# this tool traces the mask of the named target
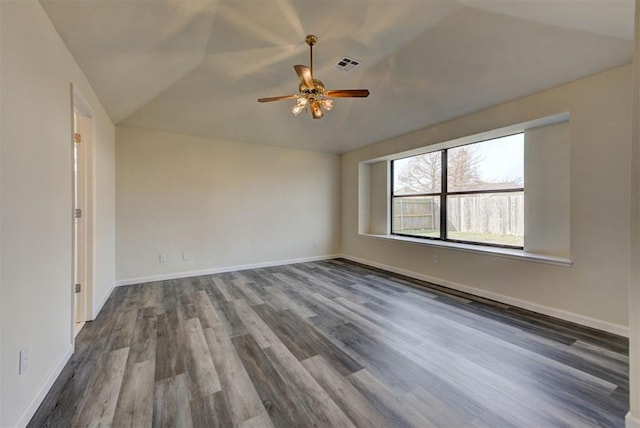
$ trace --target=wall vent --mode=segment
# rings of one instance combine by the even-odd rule
[[[345,56],[340,59],[334,67],[334,69],[344,72],[350,72],[354,69],[360,65],[360,61],[356,59],[348,57]]]

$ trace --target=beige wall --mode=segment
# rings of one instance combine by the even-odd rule
[[[4,368],[4,356],[2,350],[4,331],[4,316],[3,303],[5,298],[3,292],[2,251],[2,213],[3,209],[2,198],[3,179],[2,174],[3,140],[3,116],[1,100],[4,98],[2,87],[3,81],[1,77],[3,72],[2,45],[2,26],[3,18],[2,7],[0,7],[0,424],[4,422],[3,399],[4,395],[2,385],[4,385],[3,366]]]
[[[640,0],[635,1],[635,38],[633,72],[632,144],[631,159],[632,176],[631,180],[632,186],[630,194],[631,204],[631,229],[630,262],[629,301],[628,307],[630,318],[630,348],[629,352],[630,366],[629,386],[630,394],[630,408],[627,418],[626,427],[631,428],[640,428],[640,280]]]
[[[390,229],[388,218],[390,212],[389,205],[389,194],[390,190],[389,171],[389,162],[382,161],[365,165],[370,169],[369,184],[369,190],[370,194],[369,199],[370,204],[369,207],[369,228],[368,233],[377,234],[385,234],[389,233]],[[365,225],[361,225],[359,229],[365,229]],[[366,166],[362,163],[361,168]]]
[[[96,175],[94,185],[100,213],[94,218],[100,235],[95,237],[96,252],[99,258],[95,261],[94,297],[101,302],[112,289],[114,278],[114,127],[91,88],[38,2],[28,1],[1,1],[0,6],[1,26],[1,112],[2,120],[0,158],[0,191],[2,210],[0,222],[0,294],[1,327],[0,332],[0,427],[27,423],[72,350],[72,131],[70,82],[79,89],[86,98],[94,113],[95,132],[94,137]],[[30,362],[27,372],[18,376],[18,354],[22,347],[29,347]]]
[[[342,251],[347,256],[432,280],[443,284],[623,334],[627,332],[628,320],[627,314],[628,252],[630,227],[629,214],[630,169],[628,160],[630,145],[631,67],[625,66],[528,97],[363,148],[343,155],[342,160]],[[573,262],[571,268],[528,261],[363,236],[358,235],[358,166],[360,162],[503,127],[570,111],[570,256]],[[434,254],[439,255],[439,264],[431,263]]]
[[[568,121],[547,126],[543,126],[525,131],[524,157],[525,161],[525,182],[526,196],[524,204],[525,227],[524,231],[526,252],[569,258],[571,245],[570,232],[570,172],[571,168],[570,143],[570,125]]]
[[[92,247],[93,255],[92,278],[91,311],[89,318],[95,318],[111,292],[116,282],[115,264],[116,238],[116,133],[115,127],[102,110],[97,98],[95,102],[99,108],[100,114],[95,114],[93,122],[94,132],[92,168],[93,169],[92,200],[88,202],[92,204],[93,230],[93,243]]]
[[[313,152],[247,144],[127,127],[117,127],[117,278],[121,284],[259,264],[326,256],[338,253],[340,246],[340,161],[338,156]],[[167,253],[167,263],[159,263],[159,253]],[[189,260],[182,259],[185,252],[189,254]]]

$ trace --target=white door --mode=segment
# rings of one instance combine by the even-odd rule
[[[75,331],[76,335],[86,320],[86,289],[87,285],[86,264],[86,245],[87,241],[86,214],[86,141],[83,142],[83,132],[86,133],[82,128],[84,118],[77,113],[74,113],[74,232],[75,241],[74,250],[75,267],[74,278],[75,290],[74,307]]]

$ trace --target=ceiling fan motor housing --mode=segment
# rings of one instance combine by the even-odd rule
[[[324,83],[321,80],[313,78],[313,45],[317,44],[318,38],[314,35],[308,35],[304,41],[310,46],[310,63],[308,67],[300,64],[293,66],[300,80],[299,89],[300,95],[288,95],[277,97],[259,98],[257,102],[267,102],[288,99],[296,99],[296,103],[292,108],[292,113],[296,116],[309,106],[314,119],[319,119],[323,117],[323,109],[330,111],[333,107],[333,97],[368,97],[369,91],[365,89],[331,90],[326,90]]]
[[[325,92],[325,88],[324,84],[321,80],[317,79],[313,79],[314,87],[315,88],[308,88],[302,83],[299,84],[299,91],[301,94],[308,95],[310,94],[321,95]]]

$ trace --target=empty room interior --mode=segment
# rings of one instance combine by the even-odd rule
[[[640,427],[640,0],[396,0],[313,1],[303,0],[0,0],[0,427],[151,426],[220,427],[544,427]]]

